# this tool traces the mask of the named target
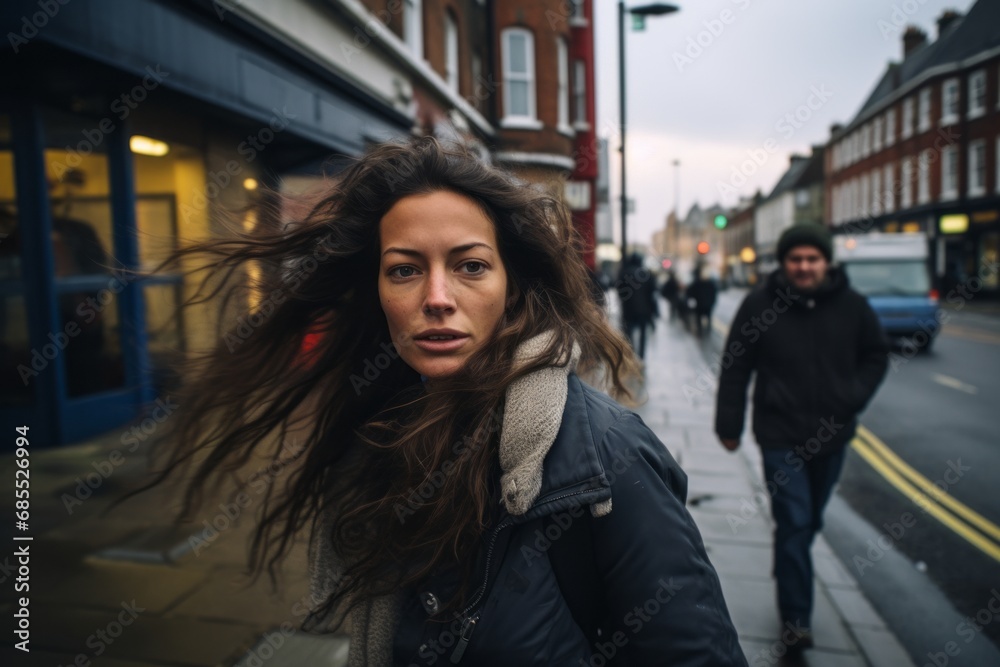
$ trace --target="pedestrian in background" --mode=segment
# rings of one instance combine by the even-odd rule
[[[823,511],[841,471],[846,448],[856,432],[857,416],[868,403],[886,374],[888,348],[880,323],[865,297],[850,288],[845,271],[831,265],[832,239],[829,231],[821,225],[798,225],[785,230],[776,246],[779,265],[762,286],[746,296],[732,323],[725,349],[731,354],[732,364],[723,365],[718,387],[715,430],[723,445],[731,451],[738,448],[744,425],[747,387],[752,374],[756,372],[753,400],[753,432],[762,451],[764,471],[775,523],[773,572],[777,585],[777,601],[782,623],[798,635],[792,651],[812,646],[813,572],[810,548],[822,525]]]
[[[667,303],[670,311],[669,318],[673,322],[678,314],[678,301],[681,295],[681,287],[679,282],[673,269],[667,271],[667,279],[661,287],[660,292]]]
[[[717,298],[717,287],[713,279],[705,275],[706,271],[704,265],[698,265],[694,270],[692,276],[692,282],[687,291],[687,298],[693,301],[692,309],[695,319],[697,336],[701,337],[711,329],[711,320]]]
[[[685,503],[686,477],[654,433],[634,414],[582,380],[602,377],[616,397],[628,395],[625,381],[639,373],[634,354],[591,297],[591,281],[578,249],[583,246],[563,203],[481,160],[471,149],[441,146],[432,136],[373,146],[344,171],[302,224],[193,246],[180,255],[209,256],[219,272],[263,265],[254,287],[271,298],[271,314],[237,346],[217,345],[182,394],[171,466],[197,457],[194,491],[211,484],[254,455],[286,461],[287,471],[268,489],[254,544],[252,567],[280,564],[301,530],[310,529],[311,629],[335,627],[351,612],[351,666],[464,664],[482,667],[605,664],[700,666],[746,666],[717,578]],[[266,438],[288,430],[303,434],[303,442],[287,457]]]
[[[643,256],[638,253],[633,253],[624,264],[616,286],[622,309],[622,319],[624,332],[640,359],[644,359],[647,330],[659,316],[659,308],[656,297],[655,281],[652,273],[643,266]]]

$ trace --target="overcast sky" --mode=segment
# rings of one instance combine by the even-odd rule
[[[648,242],[675,204],[674,159],[681,161],[679,205],[682,216],[693,203],[733,205],[737,198],[731,193],[720,194],[719,184],[733,185],[733,171],[754,152],[763,163],[736,192],[748,196],[759,188],[766,196],[788,166],[790,153],[808,153],[811,145],[826,143],[831,124],[849,122],[873,89],[890,60],[901,60],[903,27],[908,24],[920,25],[932,40],[937,38],[936,19],[946,7],[965,13],[975,2],[968,0],[675,0],[681,11],[669,15],[647,18],[645,32],[632,32],[626,23],[628,195],[636,200],[636,212],[629,216],[630,240]],[[620,193],[619,142],[617,3],[613,0],[595,0],[596,86],[598,136],[610,137],[612,197]],[[627,6],[645,5],[651,0],[632,0]],[[798,111],[801,121],[783,118]],[[616,235],[620,223],[614,205]],[[815,109],[798,109],[810,102]],[[764,144],[777,148],[768,154]]]

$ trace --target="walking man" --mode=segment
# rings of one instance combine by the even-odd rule
[[[656,297],[655,280],[651,272],[643,266],[643,256],[635,252],[625,262],[616,286],[621,303],[623,330],[640,359],[644,359],[647,329],[659,315],[659,309]],[[638,336],[638,345],[636,341],[636,332]]]
[[[731,451],[738,449],[745,418],[747,385],[753,372],[757,371],[753,399],[753,431],[760,447],[775,526],[773,573],[777,583],[777,602],[784,630],[793,630],[791,652],[812,646],[813,571],[810,548],[822,524],[822,513],[841,471],[846,447],[855,434],[858,413],[864,409],[886,374],[888,348],[881,325],[864,297],[849,287],[845,272],[830,265],[833,241],[827,228],[817,225],[796,225],[783,232],[776,247],[780,265],[760,287],[746,296],[732,323],[725,349],[732,354],[732,364],[723,365],[718,388],[715,429],[724,447]]]

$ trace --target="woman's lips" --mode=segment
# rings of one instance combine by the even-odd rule
[[[468,336],[457,336],[450,339],[437,339],[433,340],[426,338],[417,338],[413,339],[415,345],[421,349],[426,351],[443,353],[452,352],[461,348],[468,340]]]

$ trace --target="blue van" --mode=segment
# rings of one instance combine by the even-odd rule
[[[871,233],[854,236],[835,236],[835,259],[845,270],[853,288],[867,297],[890,340],[904,347],[930,350],[940,329],[938,294],[932,287],[928,240],[924,233],[904,233],[898,234]]]

